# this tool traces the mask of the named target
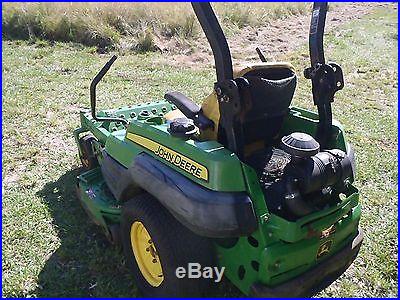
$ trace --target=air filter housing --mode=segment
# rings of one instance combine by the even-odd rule
[[[284,137],[281,140],[281,147],[284,151],[292,156],[292,157],[301,159],[310,157],[318,153],[320,149],[319,143],[311,136],[305,133],[296,132]]]

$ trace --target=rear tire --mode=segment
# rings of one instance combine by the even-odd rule
[[[80,146],[81,148],[82,154],[80,157],[81,162],[85,170],[90,170],[94,168],[99,166],[96,156],[95,156],[93,151],[92,144],[96,139],[92,134],[88,134],[79,139]]]
[[[177,267],[183,267],[187,270],[188,262],[198,263],[202,266],[213,266],[213,253],[211,244],[209,240],[194,234],[181,224],[153,197],[146,193],[135,197],[125,204],[122,211],[121,236],[123,248],[128,268],[132,271],[137,286],[145,297],[177,297],[202,296],[209,288],[211,280],[201,279],[176,278],[176,272]],[[143,226],[150,237],[150,243],[144,244],[140,250],[139,246],[143,244],[141,241],[148,239],[135,239],[136,228]],[[161,264],[161,270],[155,266],[156,272],[154,278],[150,276],[148,271],[154,266],[150,263]],[[150,251],[152,256],[148,262],[149,269],[141,258],[146,257]],[[146,250],[154,246],[154,249]]]
[[[109,242],[118,249],[122,248],[121,247],[121,242],[120,225],[118,224],[112,224],[108,226],[109,232],[108,234]]]

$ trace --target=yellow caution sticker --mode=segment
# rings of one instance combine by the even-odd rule
[[[165,146],[145,137],[135,134],[131,133],[127,133],[126,138],[131,141],[153,152],[157,156],[170,163],[178,167],[184,171],[198,178],[203,180],[208,181],[208,171],[206,167],[179,153]]]

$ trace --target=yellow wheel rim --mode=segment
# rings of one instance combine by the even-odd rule
[[[135,221],[131,226],[130,236],[131,238],[131,244],[134,255],[139,268],[143,276],[150,285],[154,287],[158,287],[162,283],[164,279],[161,263],[155,246],[147,230],[143,224],[139,221]]]

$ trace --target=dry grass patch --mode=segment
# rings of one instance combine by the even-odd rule
[[[119,47],[121,39],[128,39],[130,48],[139,52],[156,50],[154,39],[176,37],[189,40],[199,34],[199,26],[189,3],[7,3],[2,6],[3,16],[2,22],[3,30],[3,37],[10,39],[36,40],[41,39],[52,41],[77,42],[89,46],[95,46],[100,50],[109,50]],[[248,26],[259,26],[268,21],[308,12],[311,4],[299,3],[216,3],[214,6],[225,27],[232,29]]]

